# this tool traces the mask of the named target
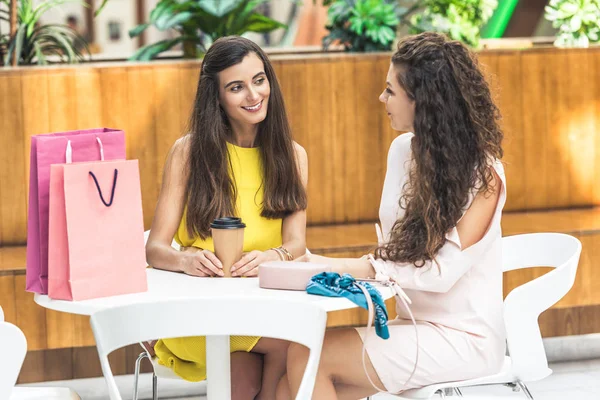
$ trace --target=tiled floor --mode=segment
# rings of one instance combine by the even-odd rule
[[[596,360],[552,364],[553,374],[549,377],[539,382],[530,383],[528,386],[535,400],[600,400],[600,359]],[[473,400],[526,399],[525,395],[521,392],[513,393],[510,388],[499,386],[463,389],[464,398]],[[372,400],[397,400],[398,397],[383,395],[377,395]],[[178,400],[206,400],[204,396],[197,396]]]
[[[600,359],[595,360],[551,364],[550,366],[554,371],[552,375],[541,381],[528,384],[535,400],[600,400]],[[159,392],[161,400],[168,398],[175,400],[174,393],[188,393],[190,397],[180,397],[176,400],[206,400],[205,396],[199,395],[205,393],[205,383],[192,384],[177,380],[161,380],[159,384]],[[41,385],[50,386],[65,386],[70,387],[77,391],[83,400],[103,400],[107,399],[105,383],[102,379],[84,379],[80,380],[46,383]],[[504,399],[509,400],[526,399],[525,395],[521,392],[513,393],[510,388],[499,386],[487,386],[489,387],[469,388],[463,389],[464,398],[474,400],[495,400]],[[131,399],[132,376],[117,376],[117,383],[124,400]],[[150,378],[147,373],[143,375],[140,393],[143,400],[151,397]],[[382,395],[377,395],[372,400],[389,400],[398,399],[397,397]]]

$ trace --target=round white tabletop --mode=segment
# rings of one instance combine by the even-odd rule
[[[263,289],[259,287],[258,278],[204,278],[194,277],[183,274],[147,268],[148,288],[147,292],[78,301],[51,300],[47,295],[35,294],[34,299],[37,304],[48,309],[74,314],[91,315],[100,310],[138,303],[166,301],[183,298],[210,298],[218,301],[218,297],[225,297],[234,293],[241,296],[269,298],[274,301],[289,300],[303,301],[317,304],[327,312],[354,308],[358,306],[345,298],[328,297],[308,294],[304,291],[292,291]],[[210,376],[207,387],[207,396],[210,400],[217,399],[230,399],[231,393],[229,347],[229,336],[208,336],[206,340],[207,358],[207,371]],[[384,286],[377,286],[385,300],[393,296],[391,288]]]
[[[78,301],[53,300],[46,295],[35,294],[34,299],[37,304],[48,309],[74,314],[91,315],[97,311],[108,308],[137,303],[162,301],[180,298],[209,297],[217,299],[232,294],[245,295],[257,297],[271,298],[275,301],[283,299],[309,302],[319,304],[326,312],[348,309],[357,307],[354,303],[344,298],[327,297],[308,294],[304,291],[294,291],[263,289],[259,287],[258,278],[204,278],[189,276],[185,274],[147,268],[148,288],[147,292]],[[393,296],[392,290],[388,287],[377,286],[385,301]]]

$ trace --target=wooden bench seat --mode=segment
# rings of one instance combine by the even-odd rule
[[[587,235],[600,234],[600,207],[565,210],[518,212],[508,212],[503,215],[502,227],[504,236],[523,233],[542,232],[558,232],[576,235]],[[343,254],[367,253],[375,248],[377,244],[374,222],[365,223],[329,225],[323,226],[311,226],[307,228],[307,246],[313,253],[334,256],[339,256]],[[21,274],[25,270],[26,260],[26,246],[10,246],[8,247],[0,247],[0,274]]]

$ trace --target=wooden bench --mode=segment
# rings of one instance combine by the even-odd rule
[[[19,380],[22,383],[58,379],[67,379],[100,376],[101,372],[96,362],[94,343],[87,317],[70,315],[40,308],[33,301],[33,295],[24,291],[25,283],[26,246],[0,247],[0,301],[8,321],[15,323],[22,328],[28,338],[29,350],[25,365],[32,368],[24,368]],[[597,265],[600,260],[600,244],[600,207],[559,211],[529,212],[508,212],[503,215],[503,232],[505,236],[523,233],[550,231],[566,233],[579,237],[583,244],[583,251],[575,285],[568,295],[553,308],[541,315],[540,323],[544,337],[591,333],[600,331],[600,271]],[[312,226],[307,229],[307,246],[313,253],[336,257],[357,257],[372,251],[376,245],[374,222],[356,224]],[[366,324],[366,312],[354,310],[331,313],[328,322],[329,327],[352,326]],[[139,350],[136,346],[130,346],[114,353],[111,359],[114,370],[122,374],[132,372],[133,363]],[[507,273],[504,278],[504,293],[508,293],[512,288],[546,272],[547,268],[535,268]],[[393,317],[394,300],[388,302],[388,309]],[[55,364],[62,368],[50,368]]]

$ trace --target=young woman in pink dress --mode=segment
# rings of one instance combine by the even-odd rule
[[[394,140],[389,151],[387,170],[380,207],[381,239],[372,261],[365,257],[358,259],[335,259],[317,256],[304,257],[310,260],[330,264],[335,272],[351,274],[356,277],[375,277],[374,267],[395,279],[412,300],[411,309],[418,324],[419,360],[413,375],[417,347],[415,329],[405,309],[398,306],[398,318],[389,324],[390,338],[384,341],[371,332],[366,343],[366,371],[377,386],[395,392],[440,382],[469,379],[494,373],[500,370],[505,353],[505,332],[502,313],[503,307],[501,258],[501,215],[506,197],[506,185],[502,163],[502,133],[498,125],[499,113],[474,55],[462,44],[435,33],[426,33],[402,39],[391,61],[385,89],[380,98],[386,109],[393,129],[404,133]],[[377,393],[363,370],[362,350],[366,335],[365,328],[336,330],[326,332],[313,400],[360,399]],[[288,369],[278,388],[279,400],[293,398],[299,388],[309,351],[301,345],[292,344],[288,353]]]

